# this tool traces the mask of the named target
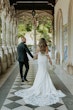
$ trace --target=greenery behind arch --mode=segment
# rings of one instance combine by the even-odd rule
[[[49,32],[51,35],[52,31],[52,21],[49,19],[46,20],[45,16],[44,18],[42,18],[38,21],[38,25],[36,29],[36,31],[40,34],[42,35],[39,37],[44,37],[49,45],[51,45],[52,41],[51,43],[52,39],[51,37],[50,39]],[[33,25],[31,21],[27,21],[29,22],[27,24],[23,22],[19,22],[18,27],[18,36],[19,38],[21,34],[24,35],[26,35],[24,34],[33,30]],[[39,39],[38,37],[37,39]]]

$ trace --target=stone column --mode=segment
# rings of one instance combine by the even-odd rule
[[[2,46],[1,41],[1,34],[0,37],[0,75],[2,71],[1,64],[1,63],[2,51],[1,44]]]
[[[2,33],[0,33],[0,48],[2,45]]]
[[[15,31],[16,35],[15,40],[16,38],[15,43],[16,47],[18,44],[18,36],[17,38],[18,31],[17,26],[18,22],[17,24],[17,18],[16,21],[16,33]]]
[[[68,62],[67,67],[68,73],[73,74],[73,17],[70,22],[72,24],[69,24],[68,30],[69,28],[68,32],[69,30],[68,41]]]
[[[1,28],[2,24],[1,17],[1,12],[0,15],[0,75],[2,72],[1,62],[2,52],[2,46],[1,48],[2,44],[2,40],[1,35],[2,35]]]
[[[10,14],[8,14],[6,20],[6,44],[8,48],[10,45]]]
[[[2,27],[2,37],[1,35],[2,39],[2,56],[1,61],[2,63],[1,62],[2,66],[2,72],[5,72],[8,66],[7,61],[7,53],[6,40],[6,16],[7,12],[6,14],[6,8],[4,8],[6,7],[2,8],[1,13]]]
[[[7,60],[8,64],[8,67],[10,67],[11,61],[11,53],[10,55],[11,51],[10,53],[11,49],[10,44],[10,14],[9,12],[6,18],[6,39],[7,51],[7,58],[8,62]]]
[[[17,41],[19,40],[16,40],[17,38],[17,32],[18,34],[17,29],[17,19],[15,19],[15,25],[14,26],[15,30],[15,46],[17,46]]]
[[[12,38],[13,42],[13,48],[12,46],[13,50],[13,60],[15,61],[16,60],[15,53],[15,42],[16,32],[15,34],[16,30],[16,22],[14,17],[13,22],[13,38],[12,36],[13,40]]]
[[[36,51],[36,27],[34,25],[34,54]]]
[[[56,28],[56,64],[60,64],[60,44],[59,31],[59,27],[58,30]]]
[[[13,44],[15,48],[15,43],[16,31],[16,19],[14,17],[13,28]]]
[[[52,37],[53,42],[52,47],[52,59],[55,59],[55,35],[54,24],[54,20],[53,18],[52,25],[52,31],[53,29],[52,33],[53,39]]]
[[[13,17],[11,20],[11,30],[10,28],[11,32],[11,48],[13,45]]]
[[[2,45],[2,23],[1,16],[1,12],[0,14],[0,48]]]
[[[5,23],[6,19],[6,11],[7,10],[3,9],[1,14],[2,24],[2,47],[5,47],[6,45],[6,21]]]
[[[36,51],[36,27],[37,23],[36,25],[36,20],[37,19],[33,18],[33,22],[34,32],[34,54]]]
[[[10,27],[10,35],[11,47],[11,51],[12,63],[14,62],[14,52],[13,49],[14,51],[13,47],[14,49],[13,42],[13,36],[14,38],[13,33],[13,27],[14,29],[13,24],[13,17],[11,18]]]

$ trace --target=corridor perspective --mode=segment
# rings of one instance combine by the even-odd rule
[[[28,104],[27,105],[21,97],[14,96],[16,95],[14,93],[19,90],[22,89],[28,88],[32,86],[34,80],[35,74],[36,76],[37,66],[37,60],[33,61],[34,60],[30,59],[30,68],[27,78],[29,82],[23,81],[25,82],[21,82],[21,78],[20,77],[18,63],[15,63],[13,66],[11,71],[9,69],[9,72],[11,72],[8,78],[7,79],[0,89],[0,110],[73,110],[73,75],[69,75],[61,68],[63,67],[57,66],[55,63],[54,66],[55,66],[54,69],[49,69],[50,77],[51,77],[56,88],[59,90],[59,89],[63,91],[66,95],[67,96],[61,99],[60,100],[58,103],[48,106],[38,107],[40,106],[35,106]],[[3,79],[4,82],[5,78],[5,76]],[[1,85],[1,80],[0,83]],[[25,71],[25,68],[24,69]]]
[[[0,110],[73,110],[73,0],[0,0]],[[18,45],[21,41],[21,36],[24,36],[26,39],[26,44],[32,54],[34,55],[39,52],[38,51],[38,45],[39,39],[43,37],[47,42],[48,49],[48,53],[50,56],[52,60],[52,66],[48,65],[48,71],[54,85],[57,90],[61,90],[62,92],[66,94],[66,96],[62,98],[55,104],[50,105],[46,106],[34,106],[31,104],[26,104],[24,100],[21,97],[15,96],[15,92],[22,89],[30,88],[33,84],[38,68],[37,60],[33,60],[28,54],[29,62],[29,69],[27,77],[28,81],[29,82],[25,81],[23,83],[20,77],[19,67],[18,58],[17,47]],[[25,71],[25,65],[22,70]]]

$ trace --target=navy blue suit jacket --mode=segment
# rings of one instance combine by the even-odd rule
[[[18,56],[18,60],[19,62],[23,62],[23,63],[28,61],[29,60],[27,54],[28,53],[33,59],[33,56],[27,46],[24,42],[22,42],[18,45],[17,50]]]

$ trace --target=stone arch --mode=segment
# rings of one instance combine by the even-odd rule
[[[67,69],[70,74],[73,74],[73,8],[72,3],[73,5],[73,0],[70,0],[69,6],[68,19],[68,62]]]
[[[1,16],[0,19],[0,36],[1,34],[1,30],[2,32],[1,25],[2,25],[1,20]]]
[[[0,46],[2,43],[1,35],[2,33],[2,21],[0,16]]]
[[[73,5],[73,0],[70,0],[69,8],[68,19],[68,42],[69,40],[68,45],[68,58],[69,56],[68,61],[69,65],[72,61],[73,64],[72,60],[73,58],[72,59],[73,55],[72,57],[73,53],[73,44],[72,46],[73,42],[73,7],[72,3]]]
[[[63,47],[63,19],[62,10],[60,8],[57,14],[56,23],[56,44],[57,54],[56,58],[57,56],[56,61],[56,63],[61,64],[62,64],[63,59],[64,55],[63,57],[63,50],[64,52]]]

